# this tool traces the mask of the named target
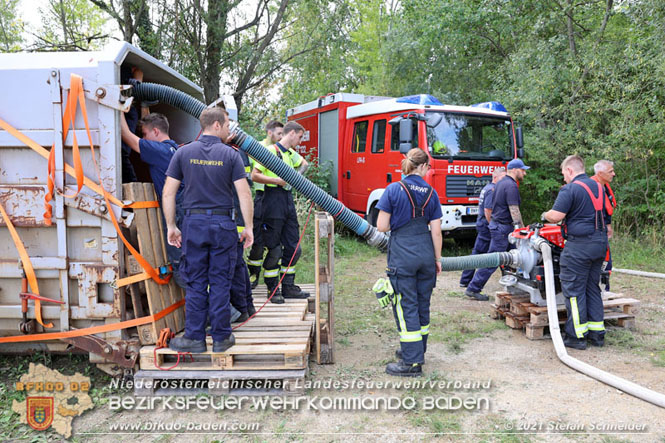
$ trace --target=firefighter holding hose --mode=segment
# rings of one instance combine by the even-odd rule
[[[442,214],[439,197],[435,190],[423,179],[430,167],[428,154],[421,149],[415,148],[410,150],[402,161],[403,180],[388,185],[377,206],[379,212],[376,229],[383,232],[392,231],[388,247],[388,260],[387,273],[390,281],[377,282],[374,289],[378,294],[382,291],[392,295],[393,310],[400,335],[400,349],[396,353],[399,362],[387,364],[386,372],[391,375],[409,377],[421,376],[427,344],[430,319],[430,297],[436,282],[436,276],[442,270],[440,261],[442,244],[441,221]]]
[[[565,346],[582,350],[587,348],[587,339],[593,346],[603,346],[605,333],[603,304],[599,284],[600,274],[608,243],[606,222],[605,195],[602,185],[588,177],[585,173],[584,161],[580,156],[572,155],[565,158],[561,165],[562,174],[567,185],[561,188],[552,209],[542,214],[543,218],[552,223],[564,222],[567,233],[567,240],[560,259],[560,279],[568,316],[565,325],[566,336],[564,340]]]

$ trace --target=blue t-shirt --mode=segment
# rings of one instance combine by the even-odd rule
[[[488,223],[484,211],[485,208],[489,209],[492,208],[493,203],[493,199],[495,184],[490,182],[482,189],[479,195],[478,206],[478,214],[476,224],[479,225],[487,225]]]
[[[399,182],[389,184],[375,208],[391,214],[390,223],[391,230],[397,229],[405,225],[411,220],[413,213],[413,207],[407,194]],[[429,192],[430,187],[422,177],[414,174],[402,178],[405,183],[414,194],[418,204],[422,205],[425,201]],[[429,221],[440,219],[442,216],[441,204],[437,192],[434,190],[431,197],[424,210],[424,216]]]
[[[589,188],[595,197],[598,197],[598,183],[590,178],[585,174],[579,174],[568,184],[561,188],[552,209],[566,214],[565,220],[567,225],[567,231],[569,235],[578,236],[585,236],[593,234],[596,229],[596,213],[591,199],[587,191],[582,186],[573,183],[579,181],[585,183]],[[602,222],[599,216],[598,221],[598,229],[603,230]],[[604,209],[602,214],[606,215]]]
[[[167,170],[171,160],[175,153],[178,147],[177,143],[172,140],[167,140],[160,142],[143,139],[139,139],[140,156],[142,161],[148,165],[150,173],[158,199],[161,203],[163,188],[165,183]],[[183,191],[184,187],[182,183],[177,193],[179,194]]]
[[[174,155],[166,173],[170,177],[184,182],[183,209],[233,209],[233,197],[234,181],[246,178],[246,173],[242,161],[238,153],[232,148],[222,143],[218,136],[204,135],[197,140],[179,148]]]
[[[514,224],[510,213],[509,206],[520,206],[521,200],[519,190],[517,183],[511,176],[507,175],[502,179],[495,186],[493,198],[492,207],[491,221],[496,224],[509,225]],[[488,205],[485,206],[489,209]]]

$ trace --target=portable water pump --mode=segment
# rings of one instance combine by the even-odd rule
[[[502,277],[499,282],[505,287],[507,292],[517,295],[527,294],[530,298],[530,302],[538,306],[546,306],[545,287],[545,274],[542,256],[534,246],[534,241],[546,241],[551,248],[557,304],[563,305],[564,301],[559,278],[560,268],[559,263],[565,244],[561,226],[549,224],[535,223],[524,228],[516,229],[509,237],[509,243],[515,247],[520,257],[519,263],[510,263],[501,266]],[[609,272],[604,270],[600,280],[605,284],[609,278]]]

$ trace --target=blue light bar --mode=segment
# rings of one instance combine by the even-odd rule
[[[499,102],[495,101],[490,101],[492,102],[486,102],[474,104],[471,105],[471,107],[475,107],[488,109],[493,111],[504,112],[508,112],[506,108]]]
[[[401,97],[396,99],[396,102],[400,103],[404,103],[420,105],[439,105],[439,106],[443,105],[438,99],[430,95],[424,94],[420,94],[418,95],[414,95]]]

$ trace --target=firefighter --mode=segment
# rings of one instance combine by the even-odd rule
[[[564,222],[566,227],[567,240],[560,258],[560,279],[568,316],[565,325],[564,346],[582,350],[587,348],[587,337],[592,345],[603,346],[605,333],[603,305],[599,282],[601,269],[607,248],[607,231],[605,223],[605,199],[603,186],[586,175],[583,159],[576,155],[570,155],[562,162],[561,168],[566,186],[562,187],[551,210],[543,213],[543,218],[553,223]]]
[[[254,220],[253,224],[254,228],[254,243],[251,249],[248,259],[248,267],[250,276],[252,290],[258,285],[264,254],[264,245],[262,232],[261,228],[262,224],[262,203],[265,185],[263,183],[253,182],[253,186],[255,194],[254,201]],[[264,147],[268,148],[281,140],[283,133],[283,124],[276,120],[271,120],[266,126],[267,136],[261,143]],[[253,159],[250,159],[250,166],[253,170],[254,163]]]
[[[223,352],[235,344],[230,324],[230,294],[231,281],[237,258],[238,231],[233,218],[233,187],[237,191],[242,214],[246,227],[240,235],[246,249],[251,246],[253,240],[252,229],[252,200],[241,158],[235,150],[222,143],[229,135],[229,116],[223,108],[210,108],[203,111],[200,117],[202,134],[199,139],[177,150],[166,173],[167,178],[163,193],[163,205],[167,226],[168,243],[182,248],[183,255],[180,270],[186,289],[186,315],[184,336],[173,338],[169,345],[172,350],[187,352],[206,352],[205,332],[206,320],[209,316],[211,326],[210,333],[213,340],[212,352]],[[182,234],[175,224],[175,193],[182,180],[185,184],[183,199],[184,217]]]
[[[166,177],[166,171],[173,156],[178,148],[178,144],[169,137],[169,121],[164,115],[157,113],[150,113],[149,108],[142,103],[142,115],[141,126],[142,138],[137,137],[129,126],[126,114],[121,119],[121,137],[124,144],[140,155],[141,160],[148,165],[149,170],[154,186],[158,201],[162,202],[162,193]],[[185,287],[179,273],[179,265],[181,257],[181,249],[167,243],[166,250],[168,258],[173,270],[173,278],[179,286]],[[182,205],[182,192],[184,188],[181,184],[176,195],[176,226],[180,227],[183,218]]]
[[[273,295],[271,302],[279,304],[284,303],[284,298],[309,298],[309,293],[302,291],[295,283],[295,266],[301,254],[301,248],[297,245],[299,238],[299,228],[296,210],[290,186],[282,179],[262,165],[255,164],[252,174],[252,180],[259,183],[264,183],[265,187],[262,205],[262,233],[265,246],[268,250],[263,266],[264,270],[264,281],[268,289],[268,293]],[[267,149],[272,153],[283,160],[286,164],[304,174],[309,164],[293,148],[299,144],[304,134],[304,128],[296,122],[289,122],[284,126],[282,139]],[[280,273],[284,274],[282,282],[282,290],[279,289]]]
[[[230,294],[230,300],[232,309],[231,322],[243,322],[256,313],[253,303],[252,290],[248,269],[243,254],[244,248],[240,236],[245,229],[245,225],[237,192],[234,192],[234,199],[235,219],[239,236],[239,240],[236,247],[237,257],[236,266],[233,275]],[[236,149],[242,160],[245,169],[248,185],[252,187],[250,161],[248,155],[243,151]],[[234,316],[234,310],[237,310],[238,316]]]
[[[377,204],[379,211],[377,222],[377,229],[382,232],[391,231],[388,249],[388,261],[387,272],[394,297],[393,310],[400,336],[400,350],[396,352],[399,362],[389,363],[385,369],[388,374],[398,376],[421,376],[427,344],[430,318],[430,297],[436,282],[436,276],[442,270],[440,261],[442,244],[441,223],[442,212],[439,197],[435,190],[423,179],[430,167],[427,153],[417,148],[412,148],[402,162],[403,179],[388,186]]]
[[[508,162],[506,176],[497,183],[494,191],[489,229],[491,238],[488,252],[503,252],[509,249],[508,236],[513,229],[523,227],[522,219],[519,206],[521,201],[518,184],[524,178],[529,167],[525,165],[521,159],[515,159]],[[464,294],[474,300],[484,301],[488,300],[487,295],[481,293],[484,286],[496,269],[496,267],[477,269]]]
[[[603,185],[605,194],[606,223],[608,240],[608,247],[606,256],[603,265],[603,275],[606,279],[604,283],[606,292],[610,290],[609,274],[612,269],[612,263],[611,252],[609,246],[609,241],[613,236],[613,229],[611,223],[611,218],[616,207],[617,203],[612,189],[610,184],[615,176],[613,162],[606,160],[599,160],[594,166],[595,175],[590,178]]]
[[[506,175],[506,171],[504,167],[498,167],[493,170],[492,177],[492,181],[485,186],[481,191],[479,195],[478,206],[478,214],[476,224],[477,235],[472,252],[472,255],[487,253],[491,239],[488,227],[490,220],[492,209],[493,196],[496,183]],[[471,269],[463,272],[460,281],[460,287],[466,288],[471,281],[476,270]]]

